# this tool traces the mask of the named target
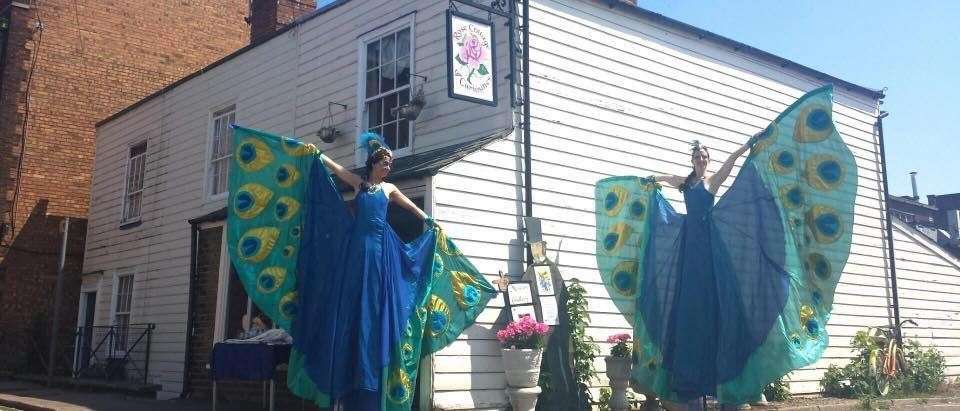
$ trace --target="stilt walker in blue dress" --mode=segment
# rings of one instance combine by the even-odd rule
[[[321,153],[312,145],[235,125],[233,166],[231,170],[228,236],[230,257],[249,295],[275,324],[288,330],[295,341],[288,371],[288,386],[296,394],[324,407],[339,403],[346,410],[409,410],[421,358],[452,342],[479,314],[496,291],[429,217],[392,184],[384,181],[392,169],[393,154],[373,133],[365,133],[359,141],[367,154],[363,176],[354,174]],[[427,222],[429,229],[410,243],[404,243],[386,221],[388,204],[393,202]],[[350,213],[330,175],[344,181],[354,192],[355,213]]]
[[[731,154],[716,173],[707,173],[710,149],[694,141],[691,157],[693,170],[688,176],[612,177],[599,181],[596,193],[598,266],[613,300],[634,326],[633,381],[666,401],[693,403],[703,396],[716,396],[721,404],[734,405],[756,401],[767,383],[819,359],[827,345],[826,326],[836,285],[849,253],[858,172],[852,155],[832,123],[832,88],[826,86],[804,95],[761,132]],[[687,215],[677,213],[661,193],[659,182],[668,184],[681,190]],[[715,202],[717,192],[744,152],[751,151],[730,188]]]

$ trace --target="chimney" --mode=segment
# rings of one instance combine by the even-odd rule
[[[913,171],[909,173],[911,177],[912,191],[913,194],[912,197],[914,201],[919,201],[919,198],[916,177],[917,171]]]
[[[284,26],[292,22],[297,18],[316,9],[316,0],[249,0],[249,14],[246,20],[250,27],[251,44],[267,38]]]

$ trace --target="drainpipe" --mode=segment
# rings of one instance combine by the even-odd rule
[[[190,237],[191,241],[190,264],[190,272],[188,290],[188,307],[186,327],[185,349],[184,352],[182,384],[181,389],[180,398],[186,398],[189,379],[189,361],[191,353],[191,349],[193,333],[193,320],[194,312],[197,276],[197,255],[199,228],[199,222],[191,222],[191,232]]]
[[[881,110],[876,121],[882,166],[884,204],[886,223],[886,229],[887,245],[889,258],[891,285],[892,290],[891,293],[893,303],[894,325],[900,326],[900,316],[897,281],[892,227],[893,223],[889,205],[889,198],[887,163],[885,153],[885,149],[882,120],[890,113]],[[899,328],[895,328],[896,337],[898,342],[902,343],[902,337]]]
[[[48,357],[47,385],[52,387],[55,369],[55,361],[57,345],[57,339],[60,323],[60,314],[62,302],[64,275],[64,268],[68,241],[70,222],[70,218],[66,216],[62,228],[62,244],[60,252],[54,298],[54,308],[49,348]]]
[[[529,51],[529,41],[530,43],[529,26],[530,22],[529,15],[529,0],[524,0],[522,8],[522,56],[523,108],[523,117],[522,121],[523,127],[524,170],[524,187],[525,217],[532,217],[532,173],[531,168],[532,158],[531,151],[530,112],[530,75],[529,68],[530,64]],[[528,246],[527,249],[527,260],[532,262],[532,255]]]

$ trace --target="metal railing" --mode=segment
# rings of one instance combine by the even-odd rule
[[[151,339],[155,324],[133,324],[125,326],[90,326],[78,327],[75,342],[76,351],[73,378],[103,379],[109,381],[124,381],[147,384]]]

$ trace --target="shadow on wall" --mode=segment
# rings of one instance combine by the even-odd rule
[[[48,200],[38,200],[28,218],[9,244],[2,244],[3,257],[0,264],[0,343],[7,355],[0,356],[0,371],[20,373],[46,374],[54,298],[59,260],[63,239],[60,227],[67,217],[47,214]],[[72,366],[73,349],[77,318],[86,225],[86,219],[71,218],[64,272],[60,317],[58,350],[55,367],[58,375],[68,375]]]

